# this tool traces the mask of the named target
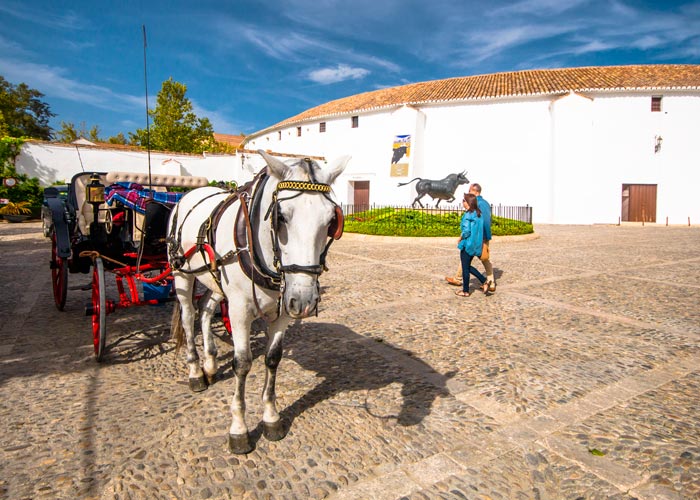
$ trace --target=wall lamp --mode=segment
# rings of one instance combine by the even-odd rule
[[[654,152],[657,153],[661,150],[661,146],[663,141],[663,139],[660,135],[656,135],[655,137],[655,141]]]

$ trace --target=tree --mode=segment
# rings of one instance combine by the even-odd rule
[[[126,138],[122,132],[119,132],[118,134],[109,138],[108,141],[111,144],[120,144],[124,145],[128,144]]]
[[[36,207],[41,205],[43,192],[36,177],[31,178],[25,174],[21,174],[17,172],[14,164],[15,159],[19,155],[24,139],[7,136],[0,138],[0,178],[13,178],[18,181],[17,185],[8,188],[4,183],[0,184],[0,198],[4,198],[14,203],[25,201],[31,206]]]
[[[94,125],[87,131],[85,122],[81,122],[79,130],[72,122],[67,122],[61,121],[61,130],[55,134],[57,141],[66,143],[70,143],[81,137],[89,140],[93,142],[106,142],[99,137],[100,130],[98,125]]]
[[[51,140],[52,130],[48,122],[55,114],[50,111],[49,105],[40,99],[45,95],[37,90],[29,88],[25,83],[14,85],[7,81],[4,77],[0,76],[0,133],[12,137],[28,137],[46,140]]]
[[[148,111],[149,116],[153,119],[150,133],[145,129],[139,129],[134,133],[130,133],[130,143],[153,149],[180,152],[199,153],[212,150],[216,142],[213,136],[213,128],[208,118],[198,118],[194,112],[191,101],[185,96],[187,89],[186,85],[175,81],[171,78],[163,82],[162,87],[158,94],[156,108]]]

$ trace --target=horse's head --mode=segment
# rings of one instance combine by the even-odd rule
[[[269,201],[265,218],[269,223],[272,234],[272,249],[275,256],[275,267],[282,276],[283,303],[288,314],[294,318],[304,318],[316,312],[320,297],[318,279],[324,268],[326,253],[331,242],[342,234],[343,221],[341,208],[331,198],[330,187],[346,166],[351,157],[345,155],[332,163],[323,171],[315,161],[308,159],[296,160],[285,163],[260,150],[261,154],[267,163],[270,179],[266,187],[266,197]]]

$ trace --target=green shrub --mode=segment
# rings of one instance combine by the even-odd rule
[[[355,213],[345,217],[345,232],[375,235],[398,236],[435,237],[450,236],[458,237],[460,233],[460,222],[462,213],[457,211],[449,211],[433,213],[428,211],[396,209],[391,207],[386,207]],[[492,217],[492,234],[497,236],[527,234],[534,232],[532,224],[500,217]]]

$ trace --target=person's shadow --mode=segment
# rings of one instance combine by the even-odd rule
[[[285,352],[278,376],[284,372],[284,358],[293,360],[306,370],[314,372],[321,381],[293,403],[280,411],[286,435],[295,419],[309,409],[344,392],[365,392],[364,404],[355,404],[374,417],[393,421],[402,426],[412,426],[421,422],[431,411],[432,405],[436,398],[448,396],[447,381],[455,375],[456,371],[440,374],[409,351],[356,333],[344,325],[329,323],[302,323],[290,327],[285,337]],[[379,402],[383,409],[376,411],[368,401],[371,391],[376,391],[393,384],[400,384],[402,399],[401,406],[397,412],[395,404]],[[264,356],[266,338],[260,334],[252,343],[254,356]],[[251,433],[252,440],[257,441],[262,433],[262,422]],[[387,404],[395,411],[387,410]]]

